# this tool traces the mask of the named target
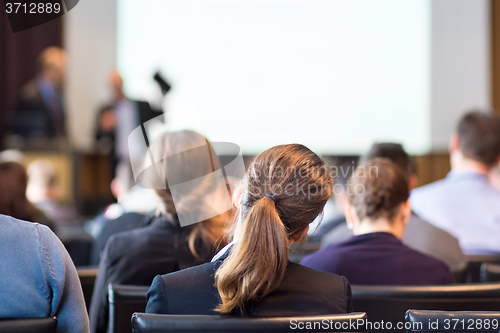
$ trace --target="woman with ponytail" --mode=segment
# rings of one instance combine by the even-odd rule
[[[318,156],[303,145],[291,144],[273,147],[258,155],[254,160],[233,199],[238,209],[233,230],[233,241],[218,253],[211,262],[174,273],[156,277],[149,291],[146,312],[162,314],[246,315],[263,317],[345,313],[352,311],[350,285],[345,278],[334,274],[319,272],[288,261],[288,251],[291,244],[300,241],[307,233],[310,223],[322,213],[325,204],[332,194],[333,184],[331,176],[323,162]]]
[[[150,144],[151,155],[156,162],[138,178],[142,185],[154,190],[159,199],[157,209],[144,219],[141,227],[111,236],[100,259],[99,270],[94,289],[90,309],[90,324],[92,333],[107,332],[108,315],[108,284],[142,285],[149,286],[157,274],[164,274],[208,262],[226,243],[224,232],[231,214],[232,206],[223,177],[216,177],[215,171],[220,169],[220,163],[207,138],[193,131],[186,130],[175,132],[165,133]]]

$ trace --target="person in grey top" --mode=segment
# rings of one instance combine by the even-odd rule
[[[440,260],[447,264],[450,269],[460,268],[464,263],[465,259],[458,241],[454,236],[422,219],[417,214],[413,213],[407,225],[402,240],[402,242],[416,250]],[[361,158],[360,163],[376,158],[385,158],[396,164],[404,171],[408,178],[408,183],[411,191],[417,186],[418,181],[414,166],[409,155],[405,151],[402,145],[395,143],[375,143],[366,155]],[[352,231],[348,229],[347,224],[344,223],[324,236],[322,240],[322,247],[332,243],[339,242],[352,236]]]

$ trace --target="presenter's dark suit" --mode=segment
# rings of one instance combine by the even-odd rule
[[[391,233],[377,232],[352,237],[342,242],[332,244],[315,253],[307,256],[302,260],[301,264],[308,267],[322,271],[340,274],[347,277],[352,284],[369,285],[438,285],[454,283],[454,277],[444,263],[436,259],[416,251],[405,245]]]
[[[201,264],[210,260],[215,252],[211,249],[207,249],[196,246],[202,258],[206,258],[205,262],[196,259],[189,250],[187,243],[187,234],[191,229],[187,227],[177,227],[166,218],[156,218],[147,226],[116,234],[110,237],[103,252],[99,266],[99,270],[94,289],[90,309],[91,332],[106,332],[109,317],[108,308],[107,288],[110,283],[130,285],[140,285],[149,286],[155,276],[172,272],[185,268]]]
[[[350,284],[346,278],[333,274],[316,271],[289,261],[283,280],[278,288],[266,296],[259,302],[245,307],[244,315],[254,317],[294,316],[305,315],[337,314],[352,312]],[[164,314],[218,315],[213,309],[219,304],[220,300],[215,284],[214,274],[229,253],[225,253],[219,260],[155,278],[148,293],[147,313]]]
[[[53,137],[65,135],[65,114],[64,107],[60,93],[53,91],[53,95],[44,97],[39,80],[34,79],[24,85],[18,97],[14,112],[11,117],[9,124],[9,130],[14,133],[26,137]]]

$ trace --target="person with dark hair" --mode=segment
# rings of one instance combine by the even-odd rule
[[[306,234],[310,224],[323,210],[324,205],[332,195],[333,181],[322,160],[314,153],[303,145],[291,144],[272,147],[256,156],[249,168],[239,190],[235,194],[238,211],[232,242],[213,258],[212,262],[178,272],[156,277],[147,295],[148,300],[146,312],[159,314],[240,315],[265,317],[331,314],[352,312],[350,283],[342,276],[315,271],[288,260],[288,250],[292,243],[300,241]]]
[[[348,189],[349,201],[345,209],[348,226],[353,230],[354,236],[342,242],[332,244],[304,258],[301,264],[314,269],[344,275],[354,284],[371,285],[430,285],[449,284],[454,282],[454,278],[446,265],[438,260],[416,251],[405,245],[401,241],[406,225],[411,217],[411,210],[409,202],[409,188],[407,179],[401,168],[386,159],[371,159],[356,169],[350,181]]]
[[[475,111],[467,114],[460,120],[457,131],[452,137],[450,143],[450,155],[452,171],[444,179],[414,190],[410,198],[413,210],[424,219],[455,236],[459,240],[461,247],[465,254],[500,254],[500,191],[490,184],[488,180],[488,175],[492,168],[500,162],[500,117],[491,113]]]
[[[198,133],[186,130],[163,134],[149,145],[153,156],[159,159],[145,174],[143,186],[151,185],[160,199],[158,208],[142,222],[142,227],[114,234],[108,239],[99,263],[99,271],[95,284],[90,307],[90,318],[91,332],[106,332],[109,317],[107,288],[109,284],[150,285],[155,276],[172,272],[208,262],[219,249],[225,245],[224,232],[231,213],[232,204],[227,193],[224,198],[223,191],[227,191],[225,183],[220,184],[213,176],[214,169],[220,169],[220,162],[207,139]],[[183,179],[181,183],[175,182],[176,179]]]
[[[417,250],[442,261],[448,265],[451,269],[463,267],[465,259],[457,239],[447,232],[421,219],[419,216],[412,212],[410,219],[405,229],[402,242]],[[415,167],[410,156],[405,151],[402,145],[397,143],[375,143],[366,155],[362,156],[360,160],[362,164],[374,158],[386,158],[398,166],[404,173],[408,181],[410,191],[414,190],[418,183]],[[346,239],[352,235],[352,231],[348,229],[345,223],[334,232],[325,236],[323,244],[327,245],[336,242]],[[345,238],[339,239],[339,235]]]
[[[44,213],[35,207],[28,199],[26,195],[26,191],[28,183],[28,177],[24,166],[16,162],[0,162],[0,214],[12,216],[14,218],[31,222],[37,222],[45,225],[54,230],[55,226],[54,222],[47,218]]]

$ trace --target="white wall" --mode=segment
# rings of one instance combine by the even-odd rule
[[[489,0],[433,0],[432,5],[432,65],[431,100],[430,111],[432,151],[443,151],[447,149],[448,140],[454,129],[459,118],[467,109],[477,107],[487,109],[490,105],[490,67]],[[116,0],[84,0],[65,16],[65,35],[64,42],[69,54],[68,80],[66,93],[70,134],[71,139],[76,149],[87,150],[92,149],[95,114],[100,104],[107,100],[108,92],[106,82],[107,72],[116,65]]]
[[[490,9],[488,0],[433,0],[432,5],[432,53],[431,60],[432,66],[431,75],[432,79],[431,88],[431,122],[432,150],[438,152],[446,151],[449,139],[455,128],[459,119],[469,108],[490,108],[490,90]]]
[[[109,94],[106,82],[107,73],[116,66],[116,0],[86,0],[79,2],[77,6],[64,16],[64,46],[67,50],[69,59],[66,92],[66,103],[68,111],[68,122],[70,137],[75,149],[86,151],[92,149],[94,138],[95,115],[102,103],[106,102]]]

